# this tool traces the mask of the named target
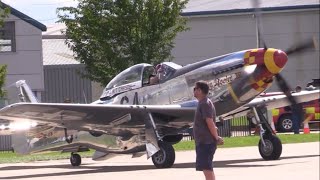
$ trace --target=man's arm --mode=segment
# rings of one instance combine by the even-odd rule
[[[218,134],[216,125],[214,123],[212,118],[206,118],[206,122],[210,132],[213,137],[214,137],[217,141],[219,137]]]
[[[217,128],[214,122],[212,117],[215,117],[215,109],[214,107],[207,104],[203,104],[202,111],[202,112],[204,115],[206,123],[209,129],[210,133],[217,142],[217,144],[221,145],[222,144],[224,143],[222,138],[218,135]]]

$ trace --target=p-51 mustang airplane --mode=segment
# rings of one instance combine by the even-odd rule
[[[281,156],[282,146],[280,140],[276,137],[258,107],[264,106],[268,109],[285,106],[291,103],[285,95],[269,97],[257,97],[269,87],[270,87],[274,77],[281,71],[287,61],[287,54],[280,50],[269,48],[265,49],[261,48],[241,51],[205,60],[183,67],[171,62],[162,63],[163,73],[158,84],[149,85],[149,76],[153,74],[155,70],[151,64],[137,64],[125,70],[116,76],[106,87],[100,99],[90,104],[50,103],[38,103],[25,81],[18,81],[17,86],[20,90],[24,103],[18,103],[7,106],[0,110],[0,119],[16,123],[28,123],[33,126],[28,131],[14,132],[13,137],[13,143],[15,151],[22,154],[46,151],[56,151],[71,152],[71,165],[76,166],[81,165],[81,157],[76,153],[90,148],[96,150],[93,159],[97,160],[107,158],[113,154],[130,154],[134,157],[139,156],[146,151],[148,157],[152,157],[153,164],[159,168],[171,167],[175,160],[175,153],[172,145],[182,140],[182,132],[192,126],[194,114],[198,102],[193,97],[193,88],[196,81],[203,80],[207,81],[210,86],[209,98],[214,102],[218,118],[223,119],[253,113],[261,128],[261,139],[259,145],[259,151],[262,157],[267,160],[277,159]],[[319,90],[287,95],[294,99],[295,103],[319,98]]]
[[[152,161],[157,168],[167,168],[173,166],[175,159],[175,152],[172,145],[179,142],[182,138],[182,132],[192,126],[194,114],[198,102],[193,97],[193,88],[196,82],[200,80],[206,81],[210,84],[209,97],[214,103],[218,119],[226,119],[237,116],[247,115],[254,116],[260,128],[260,134],[259,151],[262,157],[267,160],[274,160],[279,158],[282,152],[282,143],[274,134],[263,114],[261,108],[270,109],[312,100],[319,98],[319,90],[291,94],[290,89],[285,81],[279,74],[287,62],[287,55],[292,55],[310,47],[312,43],[308,42],[297,46],[284,52],[280,50],[266,47],[265,43],[263,48],[244,50],[197,62],[183,67],[171,62],[162,63],[162,71],[159,75],[159,84],[150,85],[149,78],[156,71],[151,64],[137,64],[123,71],[110,81],[104,90],[100,99],[90,104],[52,103],[38,103],[29,87],[22,81],[17,82],[24,102],[10,105],[0,110],[0,119],[8,121],[11,125],[1,127],[8,130],[0,131],[0,133],[11,131],[10,127],[18,123],[31,125],[30,130],[13,132],[13,142],[14,150],[18,153],[34,153],[46,151],[56,151],[71,152],[70,162],[74,166],[79,166],[82,158],[76,153],[90,149],[96,150],[93,156],[94,160],[105,159],[115,154],[130,154],[134,157],[140,156],[146,152],[148,157],[152,157]],[[262,97],[258,96],[270,87],[275,79],[285,95]],[[261,17],[257,7],[255,13],[258,21]],[[259,34],[261,28],[258,26]]]

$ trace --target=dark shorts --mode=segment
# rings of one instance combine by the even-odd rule
[[[212,171],[213,169],[213,157],[217,148],[216,142],[211,144],[197,144],[196,147],[196,169],[197,171],[210,170]]]

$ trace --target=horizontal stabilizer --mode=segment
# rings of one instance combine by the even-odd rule
[[[20,93],[19,96],[21,102],[26,102],[37,103],[39,102],[35,95],[33,93],[31,89],[28,85],[25,80],[20,80],[16,82],[16,86],[19,90]]]

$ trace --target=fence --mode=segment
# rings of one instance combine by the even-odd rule
[[[235,118],[230,120],[224,120],[221,126],[218,126],[218,132],[219,136],[224,137],[230,137],[247,136],[251,135],[251,126],[249,121],[248,121],[246,116],[242,116],[244,117]],[[184,140],[193,140],[192,131],[193,130],[189,130],[188,133],[184,133],[183,141]]]
[[[229,136],[225,136],[221,135],[224,137],[230,137],[243,136],[247,136],[251,135],[251,126],[250,121],[246,118],[248,117],[244,116],[242,117],[236,118],[229,120],[230,127],[229,129],[230,131]]]
[[[12,140],[11,135],[4,135],[0,136],[0,152],[3,151],[13,151],[12,144]]]

